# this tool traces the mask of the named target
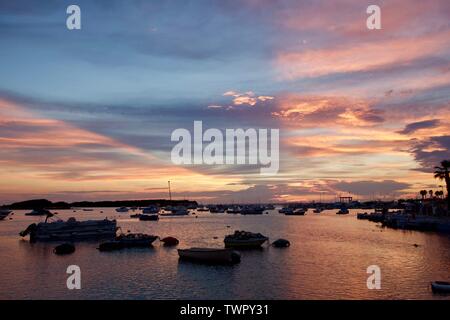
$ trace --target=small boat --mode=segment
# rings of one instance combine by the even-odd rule
[[[102,220],[96,220],[78,221],[72,217],[65,221],[60,220],[53,222],[47,222],[47,221],[36,224],[34,223],[30,225],[23,231],[18,234],[23,237],[30,235],[30,242],[41,241],[63,241],[65,240],[76,241],[92,239],[111,238],[115,237],[117,227],[116,220],[110,220],[106,219]]]
[[[138,214],[132,214],[131,213],[130,218],[140,218],[141,214],[137,213]]]
[[[119,207],[121,208],[117,208],[116,211],[116,212],[121,213],[126,213],[130,210],[126,207]]]
[[[209,211],[209,209],[205,207],[201,207],[196,210],[199,212],[205,212]]]
[[[101,243],[98,249],[101,251],[110,251],[123,249],[127,248],[146,247],[151,247],[153,242],[159,237],[157,236],[138,233],[135,234],[131,233],[127,234],[122,234],[117,236],[114,240]]]
[[[320,213],[324,210],[321,208],[316,208],[312,211],[315,213]]]
[[[282,214],[290,214],[294,212],[294,209],[289,207],[283,207],[283,208],[278,210],[279,213]]]
[[[12,211],[7,209],[0,209],[0,221],[5,219],[8,215],[12,213]]]
[[[226,211],[226,213],[231,214],[236,214],[241,213],[241,209],[237,206],[231,206],[233,207],[229,207]]]
[[[164,246],[175,246],[179,244],[179,240],[177,238],[171,237],[166,237],[160,240],[160,241],[164,243]]]
[[[182,259],[187,260],[204,263],[219,264],[232,264],[239,263],[241,258],[239,253],[233,250],[227,249],[203,248],[192,248],[188,249],[178,249],[179,258]]]
[[[284,239],[279,239],[275,241],[271,244],[275,247],[278,248],[283,248],[288,247],[290,246],[290,242],[288,240]]]
[[[349,210],[347,208],[343,207],[335,214],[342,215],[349,214]]]
[[[142,213],[145,214],[158,214],[160,212],[160,208],[156,206],[148,206],[150,207],[146,207],[142,209]]]
[[[171,212],[167,213],[162,213],[161,216],[184,216],[189,215],[189,211],[184,207],[180,206],[181,207],[177,207],[171,208]]]
[[[432,282],[431,283],[431,288],[434,294],[435,293],[449,293],[450,295],[450,282],[440,281],[434,281]]]
[[[91,208],[85,208],[81,210],[89,212],[95,210]]]
[[[159,220],[159,215],[157,214],[140,214],[139,216],[139,220],[142,221],[155,221]]]
[[[24,214],[27,216],[46,216],[52,213],[49,211],[45,209],[35,209],[30,212]]]
[[[211,206],[209,209],[210,213],[223,213],[225,212],[225,208],[221,206]]]
[[[241,209],[241,214],[244,215],[254,215],[263,214],[264,209],[263,207],[255,206],[246,206]]]
[[[269,238],[259,233],[253,233],[245,231],[240,231],[236,230],[233,235],[227,235],[224,240],[225,246],[227,248],[259,248],[265,242],[269,240]]]
[[[301,216],[305,215],[306,211],[305,209],[297,209],[297,210],[287,213],[284,214],[287,215],[301,215]]]
[[[64,243],[60,245],[59,245],[54,248],[53,253],[57,255],[63,255],[70,254],[74,252],[75,252],[75,247],[73,244],[69,243]]]

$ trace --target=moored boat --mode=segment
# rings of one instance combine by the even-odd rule
[[[290,214],[294,212],[294,209],[290,207],[283,207],[283,208],[278,210],[279,213],[282,214]]]
[[[345,207],[343,207],[335,214],[342,215],[349,214],[349,210]]]
[[[77,241],[91,239],[111,238],[115,237],[117,227],[116,220],[110,220],[106,219],[102,220],[96,220],[78,221],[72,217],[65,221],[60,220],[52,222],[43,222],[36,224],[34,223],[28,226],[24,231],[20,232],[20,236],[24,237],[30,235],[30,242],[41,241],[62,241],[66,240]]]
[[[233,235],[227,235],[224,240],[225,246],[227,248],[259,248],[265,242],[269,240],[269,238],[259,233],[255,233],[244,231],[240,231],[236,230]]]
[[[159,220],[159,215],[157,214],[140,214],[139,216],[139,220],[142,221],[155,221]]]
[[[123,249],[127,248],[146,247],[151,247],[153,242],[159,237],[157,236],[138,233],[134,234],[135,233],[129,233],[127,234],[121,234],[117,236],[114,240],[101,243],[98,249],[101,251],[109,251]]]
[[[35,209],[30,212],[24,214],[27,216],[46,216],[52,213],[49,211],[45,209]]]
[[[0,209],[0,221],[3,220],[7,217],[12,213],[12,211],[7,209]]]
[[[157,206],[148,206],[150,207],[146,207],[142,209],[142,213],[145,214],[158,214],[160,212],[160,208]]]
[[[449,293],[450,295],[450,282],[440,281],[435,281],[431,282],[431,288],[434,293]]]
[[[285,213],[285,215],[301,215],[301,216],[305,215],[306,211],[305,209],[297,209],[297,210],[290,212]]]
[[[116,212],[121,213],[126,213],[130,210],[126,207],[119,207],[121,208],[117,208],[116,211]]]
[[[233,250],[229,249],[201,248],[191,248],[189,249],[178,249],[179,258],[182,259],[187,260],[204,263],[221,264],[234,264],[240,262],[240,254]]]

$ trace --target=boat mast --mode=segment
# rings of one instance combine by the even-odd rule
[[[169,198],[171,202],[172,199],[171,192],[170,181],[168,181]]]

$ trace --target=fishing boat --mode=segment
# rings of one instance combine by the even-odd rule
[[[116,211],[116,212],[121,213],[126,213],[130,210],[126,207],[119,207],[121,208],[117,208]]]
[[[24,231],[20,232],[20,236],[25,237],[29,234],[31,242],[40,241],[47,241],[82,240],[106,238],[111,238],[115,237],[117,227],[116,220],[110,220],[106,219],[102,220],[96,220],[78,221],[72,217],[66,221],[60,220],[52,222],[47,222],[47,221],[36,224],[34,223],[28,226]]]
[[[259,233],[253,233],[245,231],[240,231],[236,230],[233,235],[227,235],[224,240],[225,246],[227,248],[259,248],[265,242],[269,240],[269,238]]]
[[[229,249],[201,248],[192,248],[188,249],[178,249],[179,259],[187,260],[204,263],[221,264],[232,264],[239,263],[241,257],[239,253],[233,250]]]
[[[450,282],[440,281],[434,281],[432,282],[431,283],[431,288],[434,293],[450,293]]]
[[[111,241],[104,242],[100,244],[98,249],[101,251],[110,251],[123,249],[127,248],[146,247],[151,247],[154,241],[159,238],[158,236],[150,235],[139,233],[129,233],[127,234],[121,234],[115,237],[115,239]]]
[[[278,210],[279,213],[282,214],[289,214],[294,212],[294,209],[289,207],[283,207],[283,208]]]
[[[157,214],[140,214],[139,216],[139,220],[142,221],[155,221],[159,220],[159,215]]]

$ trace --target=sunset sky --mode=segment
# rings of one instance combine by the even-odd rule
[[[450,0],[331,1],[220,0],[170,1],[63,1],[0,1],[0,204],[34,198],[66,201],[167,198],[167,181],[171,179],[174,199],[186,198],[203,202],[257,202],[319,200],[333,200],[337,194],[351,194],[360,199],[389,199],[402,196],[416,197],[421,189],[441,190],[430,172],[441,160],[450,158]],[[202,120],[204,128],[280,128],[280,172],[273,176],[261,176],[258,167],[246,165],[210,166],[206,165],[176,166],[170,161],[170,152],[175,143],[170,140],[171,132],[179,127],[192,130],[194,120]],[[366,9],[371,3],[381,6],[382,30],[367,30]],[[66,29],[66,9],[72,3],[81,7],[82,30]]]

